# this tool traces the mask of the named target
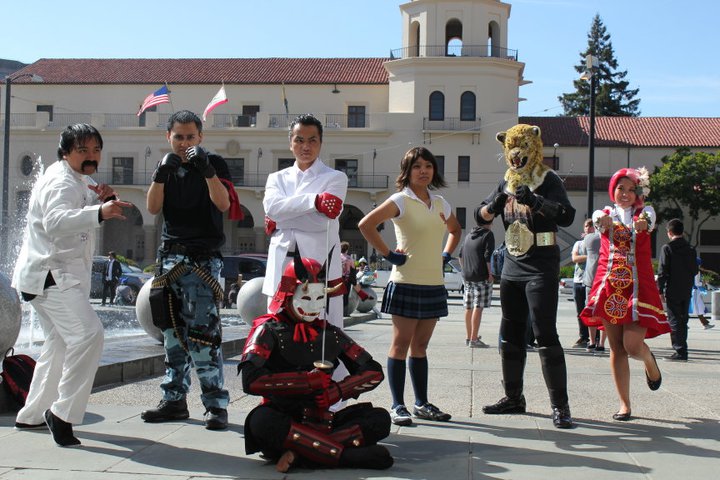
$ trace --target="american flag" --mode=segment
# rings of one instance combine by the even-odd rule
[[[169,95],[169,91],[166,84],[159,89],[149,95],[145,98],[141,107],[137,114],[139,116],[148,108],[159,104],[166,103],[170,103]]]

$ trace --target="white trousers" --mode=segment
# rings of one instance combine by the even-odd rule
[[[45,339],[34,373],[25,406],[18,413],[16,422],[30,424],[40,424],[44,422],[43,412],[49,409],[59,418],[72,424],[78,424],[82,422],[103,348],[104,338],[103,326],[89,302],[87,292],[74,287],[61,292],[56,286],[52,286],[32,300],[31,304],[37,312],[44,333]]]

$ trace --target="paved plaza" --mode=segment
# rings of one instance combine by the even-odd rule
[[[536,352],[529,352],[526,379],[527,415],[490,416],[482,414],[482,406],[496,401],[502,396],[500,364],[496,343],[501,314],[497,298],[483,316],[481,336],[492,348],[472,349],[465,347],[464,318],[460,297],[451,297],[450,316],[439,322],[429,349],[430,379],[430,401],[454,416],[450,423],[416,422],[412,427],[394,427],[385,442],[396,461],[390,470],[295,470],[282,475],[256,455],[244,455],[243,419],[259,398],[244,395],[236,371],[238,355],[226,358],[226,384],[231,396],[228,431],[206,431],[202,423],[203,409],[196,384],[189,397],[190,420],[159,424],[145,424],[139,417],[141,411],[155,406],[160,398],[160,376],[135,378],[146,369],[136,354],[125,368],[124,382],[95,388],[84,423],[74,429],[84,445],[76,450],[55,447],[47,431],[18,432],[13,429],[14,415],[0,414],[0,480],[25,479],[121,480],[143,478],[162,480],[199,479],[483,479],[639,479],[716,478],[720,469],[720,371],[720,327],[704,331],[697,319],[691,319],[689,334],[690,359],[686,364],[661,360],[672,353],[667,335],[649,341],[663,374],[663,386],[656,392],[649,391],[641,364],[631,360],[631,394],[634,421],[624,423],[611,420],[618,404],[606,354],[590,354],[570,347],[578,337],[572,297],[560,295],[558,325],[567,360],[571,409],[578,427],[561,431],[552,427],[548,397]],[[357,316],[345,329],[384,366],[391,333],[390,318],[367,320]],[[142,337],[107,341],[103,371],[107,382],[121,369],[123,352],[143,351],[142,357],[161,356],[162,347]],[[386,382],[360,399],[388,408],[391,402]],[[412,390],[408,376],[405,401],[412,403]],[[236,328],[227,335],[242,336]]]

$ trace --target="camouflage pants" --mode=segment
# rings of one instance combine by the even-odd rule
[[[224,388],[223,362],[221,345],[222,331],[218,308],[215,302],[212,289],[192,271],[188,271],[170,286],[180,302],[179,312],[183,325],[163,330],[165,353],[166,374],[161,386],[163,393],[163,399],[173,401],[185,398],[191,386],[190,370],[193,364],[201,387],[201,401],[206,408],[226,408],[229,402],[229,393]],[[217,278],[222,267],[222,261],[217,258],[195,262],[193,263],[208,270],[214,278]],[[180,262],[192,263],[189,258],[181,255],[170,255],[162,259],[165,272]]]

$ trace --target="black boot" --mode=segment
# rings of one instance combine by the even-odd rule
[[[559,345],[538,348],[538,352],[545,381],[548,390],[553,411],[553,423],[556,428],[571,428],[573,425],[569,407],[567,389],[567,377],[566,366],[563,348]]]
[[[177,420],[181,420],[189,418],[189,413],[186,401],[183,397],[183,399],[175,401],[161,400],[156,409],[152,409],[141,412],[141,418],[148,423],[156,423]]]
[[[505,396],[495,404],[489,405],[483,407],[483,412],[487,414],[496,414],[525,413],[526,409],[526,403],[523,394],[523,379],[527,353],[525,349],[511,344],[501,339],[500,346],[500,353],[502,362],[503,384],[505,392]]]

